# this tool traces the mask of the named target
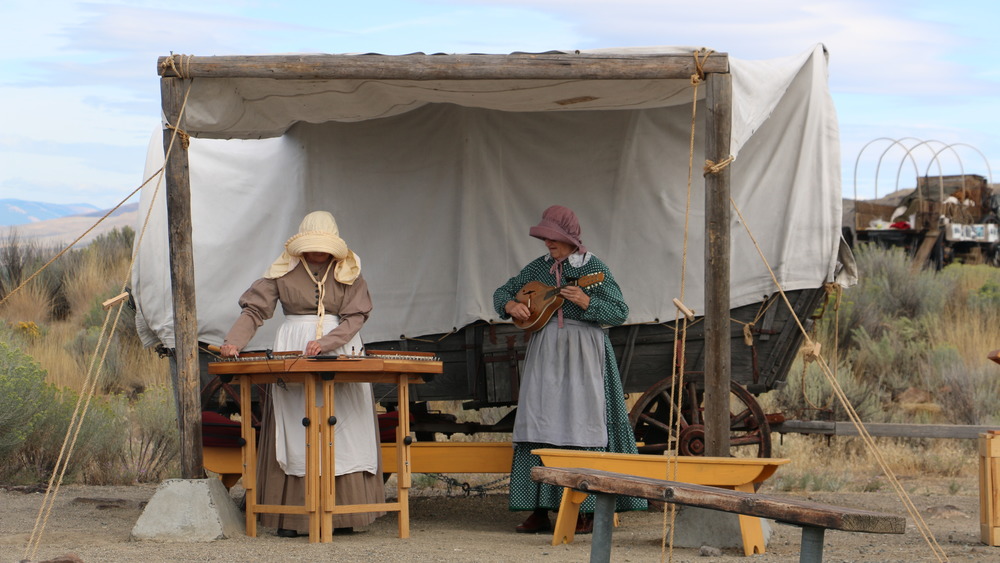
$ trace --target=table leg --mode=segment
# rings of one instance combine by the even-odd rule
[[[319,412],[316,406],[316,389],[315,378],[311,377],[304,380],[305,390],[305,411],[308,422],[306,429],[306,454],[307,458],[305,502],[309,521],[309,543],[316,543],[321,541],[319,502],[319,442]]]
[[[397,382],[398,419],[397,434],[397,498],[399,505],[399,538],[409,538],[408,490],[411,486],[411,454],[409,444],[409,405],[408,378],[406,374],[399,374]]]
[[[335,481],[335,423],[330,423],[335,420],[335,383],[330,380],[322,383],[324,407],[319,424],[322,429],[321,439],[323,446],[322,450],[323,454],[320,466],[320,480],[321,492],[320,507],[322,511],[321,530],[321,542],[331,542],[333,538],[333,508],[336,504],[335,499],[336,486]]]
[[[251,395],[252,381],[250,377],[240,378],[241,428],[241,435],[244,441],[242,449],[243,481],[245,492],[246,532],[249,537],[257,537],[256,522],[257,490],[256,481],[256,461],[257,457],[256,446],[256,432],[252,425],[252,412]]]

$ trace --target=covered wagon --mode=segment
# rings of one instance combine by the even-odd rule
[[[648,445],[663,441],[654,424],[663,383],[681,362],[688,375],[691,416],[700,419],[705,388],[733,387],[749,410],[755,395],[782,385],[802,336],[774,281],[785,290],[797,316],[806,318],[822,298],[824,285],[836,281],[841,247],[840,154],[836,116],[827,85],[827,52],[821,44],[794,57],[750,62],[702,49],[676,47],[488,55],[297,55],[241,57],[164,56],[157,67],[163,81],[164,133],[151,142],[146,169],[148,178],[164,167],[165,182],[151,181],[143,191],[141,209],[150,211],[133,279],[138,323],[144,343],[173,352],[181,388],[209,357],[202,345],[219,344],[239,312],[237,297],[263,272],[306,212],[321,209],[334,213],[343,236],[358,255],[376,307],[361,333],[368,347],[432,351],[445,361],[445,374],[412,390],[414,401],[461,400],[468,408],[514,404],[525,335],[499,319],[492,305],[492,291],[545,249],[526,233],[549,204],[566,204],[580,216],[586,246],[611,267],[631,309],[626,325],[610,329],[626,392],[648,394],[634,420],[654,420],[639,436]],[[741,429],[753,447],[762,447],[767,425],[758,406]],[[674,332],[679,303],[694,314],[682,362]],[[248,349],[269,349],[277,321],[260,329]],[[689,453],[698,453],[705,436],[694,430],[685,442]],[[380,396],[391,407],[393,395]]]

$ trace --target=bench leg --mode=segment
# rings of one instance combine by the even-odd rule
[[[822,563],[823,553],[825,528],[810,526],[802,526],[802,533],[800,551],[800,563]]]
[[[589,494],[566,487],[563,490],[563,495],[557,515],[551,545],[556,546],[564,543],[568,544],[573,542],[580,506]]]
[[[744,555],[748,556],[765,553],[765,545],[761,521],[760,517],[755,517],[739,514],[738,519],[741,531]],[[751,493],[755,493],[752,482],[733,487],[737,491]]]
[[[596,509],[594,517],[594,523],[590,563],[610,563],[611,543],[616,501],[616,496],[612,494],[598,494],[596,498]]]

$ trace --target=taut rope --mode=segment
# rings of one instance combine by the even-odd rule
[[[97,384],[99,374],[102,369],[124,306],[124,300],[118,303],[114,321],[109,332],[105,338],[112,312],[110,307],[106,314],[92,360],[85,378],[82,391],[77,402],[52,475],[50,479],[31,534],[25,548],[24,559],[33,559],[36,555],[53,506],[63,479]],[[155,201],[162,182],[164,166],[97,222],[102,221],[155,177],[157,178],[156,187],[144,220],[142,228],[138,234],[129,266],[122,287],[123,293],[133,270],[137,254],[150,220],[152,206]],[[165,154],[165,163],[169,158],[179,133],[178,129],[171,127],[173,134]],[[179,122],[184,113],[191,85],[189,84],[178,117]],[[68,247],[42,268],[46,267],[66,251]],[[81,236],[73,244],[80,240]]]
[[[841,403],[865,444],[873,455],[916,524],[918,529],[939,562],[948,561],[947,555],[937,542],[928,526],[885,460],[868,431],[823,357],[816,353],[815,358],[835,395]],[[745,219],[734,200],[730,199],[731,205],[738,215],[780,294],[787,306],[792,317],[806,341],[805,346],[812,350],[817,350],[816,344],[804,327],[792,306]]]

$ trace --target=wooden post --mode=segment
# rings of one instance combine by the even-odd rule
[[[981,542],[989,546],[1000,546],[1000,436],[995,430],[980,435],[979,442],[979,472],[980,518]]]
[[[731,360],[730,349],[730,170],[728,166],[718,172],[705,175],[705,318],[705,435],[707,456],[726,457],[730,455],[730,412],[729,408]],[[707,74],[706,105],[707,109],[705,159],[719,164],[730,156],[732,97],[731,75],[727,73]]]
[[[199,479],[205,477],[203,465],[200,389],[200,372],[197,347],[197,325],[190,203],[190,180],[186,142],[179,133],[171,148],[170,143],[174,133],[169,127],[163,130],[164,150],[171,149],[165,164],[166,200],[169,231],[169,258],[173,304],[175,349],[175,366],[174,381],[180,439],[180,454],[181,476],[185,479]],[[169,125],[184,128],[178,123],[184,98],[185,81],[177,78],[162,78],[161,83],[161,102],[164,116]]]

